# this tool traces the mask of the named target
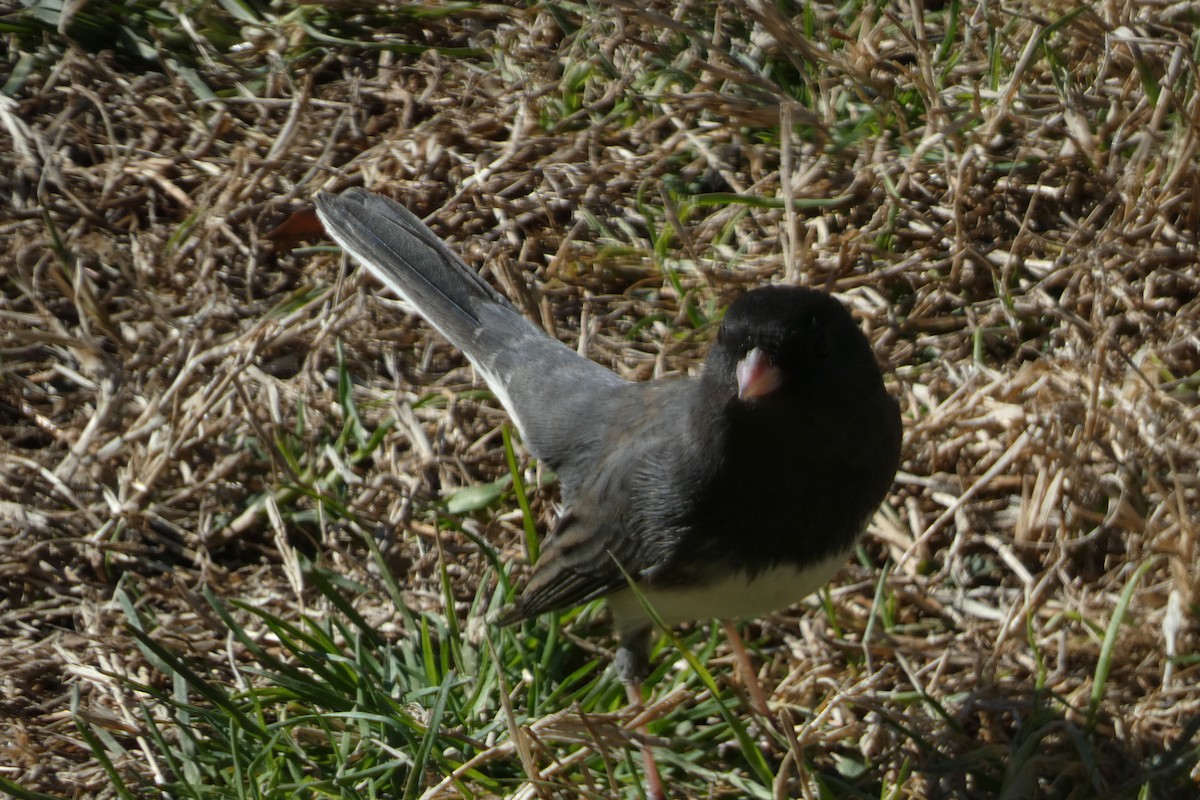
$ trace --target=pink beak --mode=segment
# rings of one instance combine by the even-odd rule
[[[782,383],[782,373],[759,348],[755,347],[749,351],[743,359],[739,361],[736,367],[736,374],[738,385],[738,395],[740,399],[753,399],[767,395],[778,389]]]

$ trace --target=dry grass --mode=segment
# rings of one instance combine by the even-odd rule
[[[164,56],[154,73],[131,57],[6,35],[10,69],[30,49],[33,69],[0,103],[0,777],[68,797],[109,797],[112,784],[75,725],[82,718],[129,747],[119,770],[152,770],[138,696],[122,678],[161,682],[131,636],[115,591],[158,620],[157,638],[218,674],[225,659],[244,658],[200,596],[201,587],[291,616],[327,611],[297,566],[304,556],[371,587],[379,584],[358,529],[400,527],[387,552],[414,608],[444,609],[438,564],[445,564],[463,615],[488,564],[469,536],[451,532],[435,547],[434,500],[508,475],[497,406],[469,391],[477,383],[457,353],[346,274],[336,254],[272,230],[319,191],[366,183],[408,203],[555,333],[622,374],[642,379],[695,369],[717,311],[740,287],[787,278],[837,291],[863,320],[905,413],[904,467],[861,555],[832,589],[826,611],[799,608],[757,623],[765,677],[796,721],[793,757],[852,784],[856,762],[892,797],[1189,796],[1196,785],[1200,489],[1200,93],[1194,8],[1120,0],[1093,12],[1032,0],[993,10],[966,2],[952,35],[941,11],[916,22],[909,3],[839,19],[823,9],[812,33],[771,5],[615,3],[588,10],[569,5],[487,6],[433,18],[366,16],[351,2],[242,30],[245,49],[218,51],[210,34],[181,26],[192,65]],[[511,499],[468,523],[509,560],[522,558],[522,519]],[[337,381],[347,376],[366,430],[399,420],[370,451],[335,446],[349,410]],[[313,31],[419,45],[412,53],[317,43]],[[780,796],[814,791],[785,758],[778,777]],[[389,625],[382,592],[355,598],[367,619]],[[544,526],[554,497],[552,486],[531,493],[532,510]],[[315,490],[344,504],[354,525],[332,519]],[[554,747],[526,755],[550,770]],[[712,794],[737,793],[717,779]]]

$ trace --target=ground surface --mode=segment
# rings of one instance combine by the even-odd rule
[[[1200,72],[1196,6],[1118,0],[1087,11],[1052,2],[915,4],[535,3],[520,5],[83,4],[72,18],[47,5],[5,14],[0,78],[0,786],[68,797],[152,796],[156,780],[176,796],[638,796],[637,771],[600,607],[486,638],[478,619],[505,594],[496,567],[519,579],[528,530],[545,531],[556,494],[519,448],[506,450],[505,418],[456,352],[359,278],[309,225],[314,192],[363,184],[404,201],[553,333],[623,375],[640,379],[695,371],[722,308],[743,287],[785,279],[836,291],[868,331],[905,418],[904,466],[858,557],[821,598],[746,627],[779,718],[757,721],[738,697],[723,641],[698,624],[658,650],[652,725],[673,791],[692,797],[1194,797],[1198,791],[1200,536]]]

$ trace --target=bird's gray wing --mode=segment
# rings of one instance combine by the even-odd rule
[[[653,583],[656,574],[677,560],[679,545],[691,524],[688,515],[695,493],[704,490],[701,450],[710,443],[695,437],[688,406],[697,387],[696,379],[674,379],[628,385],[596,405],[597,425],[606,431],[594,459],[568,509],[543,544],[541,554],[515,604],[503,612],[498,621],[506,625],[552,610],[570,607],[626,589],[630,581]]]

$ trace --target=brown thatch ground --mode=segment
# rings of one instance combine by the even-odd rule
[[[965,6],[947,59],[941,15],[914,24],[908,3],[822,39],[771,6],[618,3],[601,8],[487,6],[442,18],[358,17],[355,4],[332,6],[344,36],[479,50],[398,52],[319,44],[295,21],[241,30],[245,48],[220,52],[201,31],[182,29],[192,66],[162,55],[157,65],[49,37],[37,48],[10,32],[5,62],[15,75],[27,50],[35,66],[0,102],[0,750],[0,774],[32,788],[78,797],[106,795],[108,782],[73,721],[80,716],[121,737],[139,732],[136,699],[120,676],[151,679],[113,590],[156,615],[170,647],[220,665],[225,632],[197,595],[202,586],[294,616],[307,602],[294,565],[295,549],[368,583],[363,544],[288,486],[301,474],[339,486],[358,520],[403,525],[390,553],[416,607],[440,604],[431,532],[414,507],[506,474],[498,407],[469,393],[475,379],[448,345],[383,301],[316,236],[271,230],[309,208],[314,192],[364,183],[406,202],[561,337],[623,374],[645,379],[694,369],[712,330],[703,324],[741,287],[779,279],[829,287],[850,304],[873,339],[907,422],[903,468],[863,554],[831,590],[842,632],[819,611],[799,609],[762,621],[764,672],[778,702],[816,712],[798,731],[803,746],[852,746],[901,797],[982,795],[972,765],[1012,762],[1009,796],[1187,795],[1196,785],[1200,489],[1200,110],[1194,10],[1122,0],[1067,19],[1054,3]],[[338,397],[338,341],[367,427],[399,417],[371,459],[349,464],[330,448],[347,410]],[[452,579],[469,600],[485,564],[469,538],[447,536]],[[521,558],[521,519],[506,511],[478,516],[484,533],[509,559]],[[1192,769],[1191,780],[1148,783],[1162,761]],[[532,507],[544,525],[554,496],[552,486],[535,493]],[[823,202],[746,204],[727,196]]]

